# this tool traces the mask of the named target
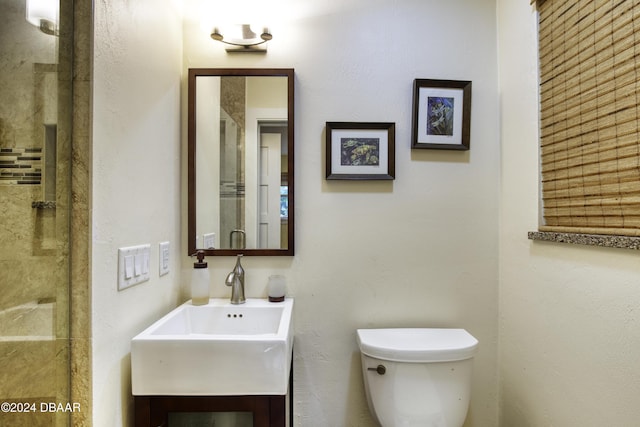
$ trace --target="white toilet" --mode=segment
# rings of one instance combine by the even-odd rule
[[[362,365],[367,400],[371,413],[382,427],[462,427],[469,407],[472,360],[479,342],[464,329],[402,328],[389,329],[357,329],[357,338],[361,353]]]

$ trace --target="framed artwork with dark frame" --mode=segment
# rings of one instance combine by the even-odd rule
[[[427,79],[415,79],[413,89],[413,112],[412,135],[412,148],[423,149],[469,150],[470,144],[471,91],[472,81],[437,80]]]
[[[395,180],[395,123],[326,122],[326,180]]]

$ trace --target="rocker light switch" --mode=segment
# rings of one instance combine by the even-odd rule
[[[150,244],[142,245],[122,248],[118,249],[118,290],[122,290],[135,285],[150,280],[149,270],[150,256]]]
[[[148,251],[147,251],[142,254],[142,266],[141,270],[142,274],[144,274],[148,275],[149,273],[150,255]]]
[[[131,279],[134,275],[134,257],[130,255],[128,255],[124,257],[124,278],[127,279]]]
[[[134,257],[134,276],[138,276],[142,275],[143,271],[142,264],[143,266],[143,256],[141,253],[137,253]]]

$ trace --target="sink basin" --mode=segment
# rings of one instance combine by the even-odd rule
[[[288,387],[293,344],[292,299],[287,298],[284,302],[272,303],[262,299],[247,299],[245,304],[231,305],[228,299],[211,299],[207,305],[195,306],[188,302],[176,308],[131,340],[132,388],[134,395],[286,395]]]

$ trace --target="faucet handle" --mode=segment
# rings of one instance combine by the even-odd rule
[[[227,276],[225,282],[226,285],[230,287],[233,286],[234,281],[236,276],[235,271],[231,271]]]

